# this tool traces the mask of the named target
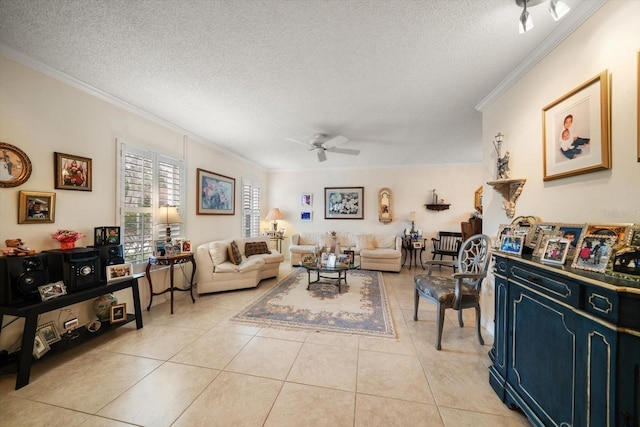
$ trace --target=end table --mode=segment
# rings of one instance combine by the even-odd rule
[[[149,284],[150,290],[150,300],[147,309],[149,311],[152,304],[153,296],[160,295],[170,291],[171,295],[170,302],[171,310],[171,314],[173,314],[174,295],[174,291],[189,291],[193,303],[195,303],[195,299],[193,296],[193,285],[196,269],[196,264],[194,256],[192,252],[170,256],[150,257],[146,270],[146,278]],[[170,287],[158,293],[154,293],[150,272],[152,266],[168,266],[170,275]],[[190,281],[190,285],[188,289],[178,288],[174,288],[174,266],[178,264],[183,264],[189,262],[191,262],[193,268]]]

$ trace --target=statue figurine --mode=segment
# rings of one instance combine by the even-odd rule
[[[497,179],[509,179],[510,176],[509,171],[509,154],[508,150],[503,157],[498,157],[497,162]]]

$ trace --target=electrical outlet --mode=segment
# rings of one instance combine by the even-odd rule
[[[69,320],[64,322],[64,326],[65,330],[72,330],[77,328],[79,322],[77,318],[73,318]]]

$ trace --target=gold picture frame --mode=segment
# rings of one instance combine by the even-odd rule
[[[0,142],[0,188],[6,188],[15,187],[20,185],[27,181],[31,174],[32,170],[32,165],[28,155],[19,148],[10,144]]]
[[[387,223],[391,222],[393,218],[392,205],[392,191],[388,188],[383,188],[379,191],[378,200],[378,205],[379,221],[383,223]]]
[[[47,223],[55,223],[55,205],[56,193],[52,192],[43,192],[21,191],[19,193],[18,220],[18,224]]]
[[[607,69],[543,108],[543,181],[549,181],[611,168],[611,158],[609,81]]]
[[[483,187],[481,186],[475,191],[474,200],[474,208],[480,213],[484,212],[483,211],[482,203],[483,191]]]
[[[55,189],[62,189],[84,191],[92,191],[92,159],[63,153],[54,152]]]
[[[197,198],[196,215],[235,215],[235,178],[222,175],[202,169],[197,168],[197,188],[196,190]]]

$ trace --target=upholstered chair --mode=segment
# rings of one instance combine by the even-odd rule
[[[420,297],[437,305],[437,334],[435,346],[437,350],[441,350],[441,341],[446,308],[450,308],[458,311],[459,326],[463,328],[462,309],[475,308],[476,316],[476,333],[480,344],[485,345],[480,330],[480,321],[481,313],[479,304],[481,285],[487,274],[489,259],[490,240],[488,236],[481,234],[475,234],[461,244],[456,261],[446,261],[438,260],[426,261],[427,267],[427,274],[418,275],[414,277],[415,288],[414,301],[414,321],[418,321],[418,309]],[[448,265],[454,268],[454,272],[450,277],[432,276],[431,272],[432,266],[437,264]]]

